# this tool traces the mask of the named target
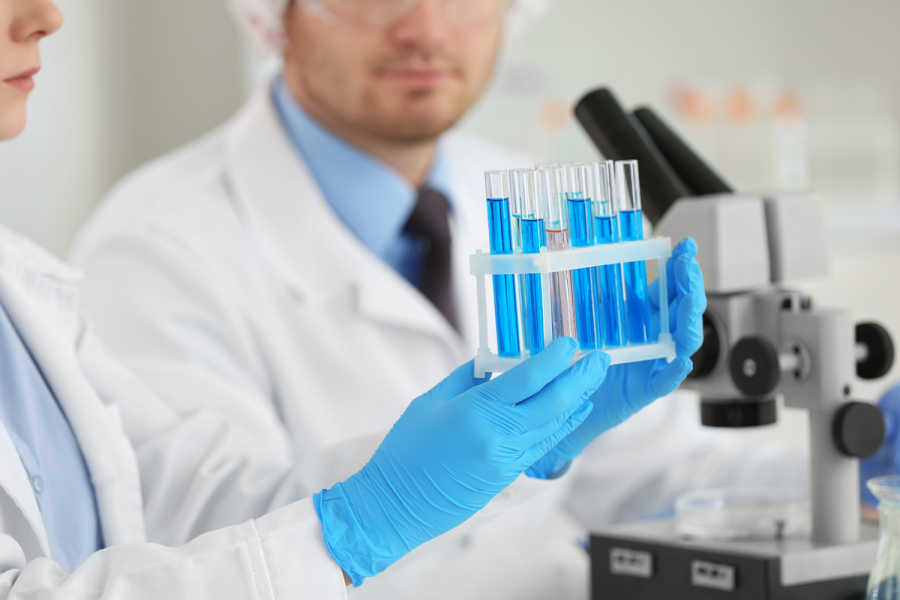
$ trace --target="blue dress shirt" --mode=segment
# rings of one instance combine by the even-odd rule
[[[52,557],[67,572],[74,570],[92,554],[104,547],[94,489],[86,463],[74,434],[66,417],[3,306],[0,303],[0,419],[14,444],[31,483],[47,531]]]
[[[314,121],[297,103],[283,79],[279,77],[273,85],[273,98],[279,116],[295,147],[309,167],[325,198],[337,215],[363,244],[414,285],[418,284],[422,261],[418,237],[402,231],[417,201],[418,191],[391,167],[342,140]],[[425,185],[442,193],[453,208],[450,171],[439,143],[435,160]]]

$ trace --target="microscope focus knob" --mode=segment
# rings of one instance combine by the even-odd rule
[[[778,385],[781,373],[778,354],[774,346],[763,337],[744,337],[732,347],[729,363],[731,378],[738,389],[744,394],[750,396],[764,396],[773,392]]]
[[[855,329],[856,344],[861,354],[858,358],[857,365],[857,375],[862,379],[877,379],[886,375],[891,369],[894,359],[894,346],[890,335],[885,328],[876,323],[869,322],[858,324]]]
[[[845,455],[856,458],[867,458],[875,454],[879,449],[884,441],[886,429],[883,415],[878,407],[864,402],[849,402],[841,407],[835,415],[832,432],[834,441],[839,450]]]

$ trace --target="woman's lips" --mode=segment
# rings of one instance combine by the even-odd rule
[[[39,68],[33,68],[14,77],[4,80],[4,83],[24,92],[29,92],[34,89],[35,85],[33,77],[39,70]]]

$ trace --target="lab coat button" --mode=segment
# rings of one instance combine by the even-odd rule
[[[38,494],[42,493],[43,487],[43,480],[39,475],[35,475],[32,479],[32,484],[34,492]]]

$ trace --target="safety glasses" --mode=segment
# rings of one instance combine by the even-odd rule
[[[501,21],[514,0],[299,0],[306,10],[330,22],[339,21],[348,22],[371,27],[388,27],[398,22],[411,12],[420,1],[434,2],[438,6],[446,20],[451,24],[460,28],[476,27],[494,24]]]

